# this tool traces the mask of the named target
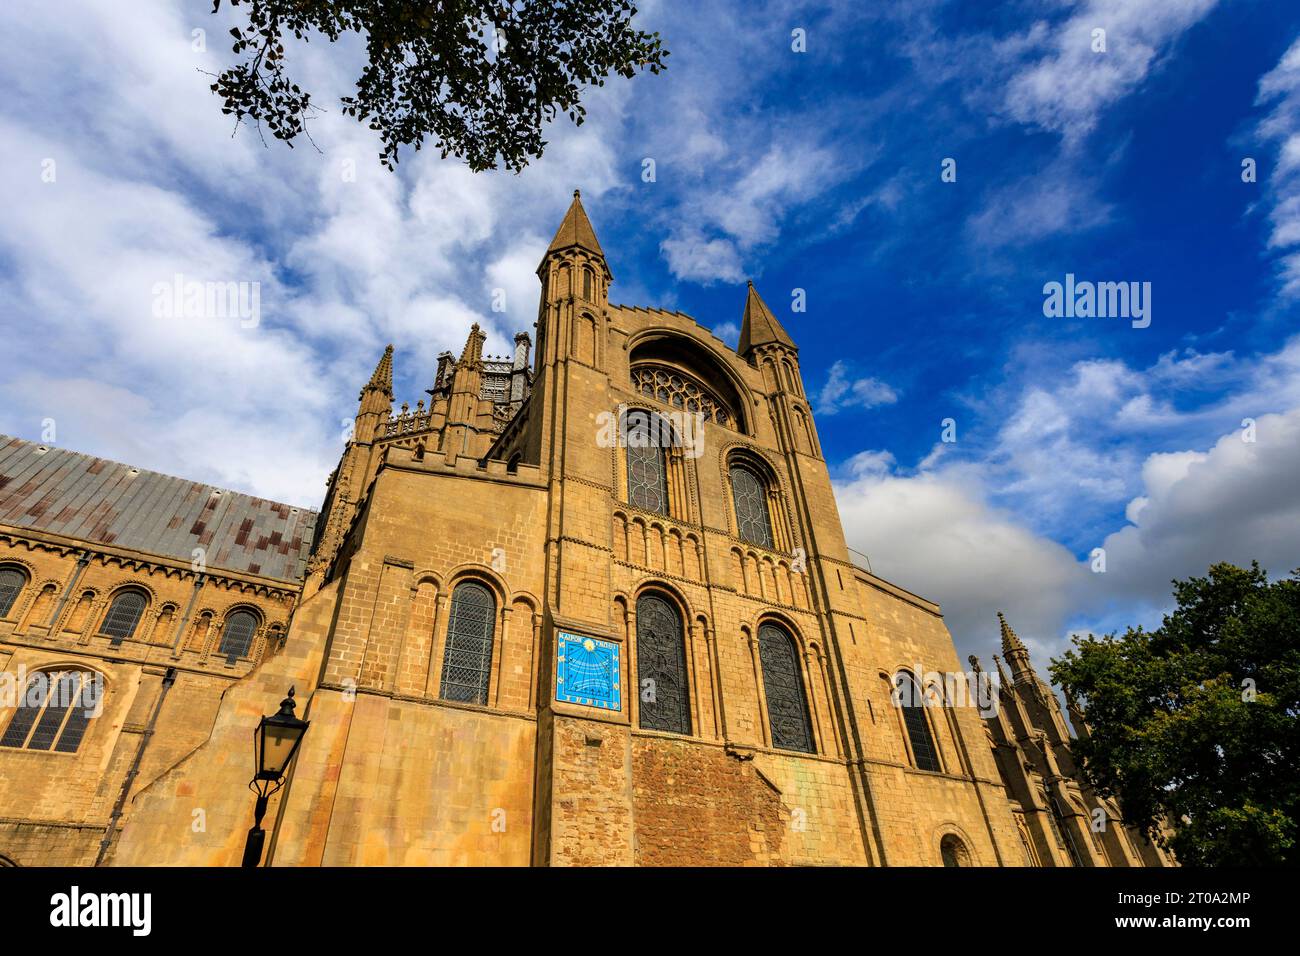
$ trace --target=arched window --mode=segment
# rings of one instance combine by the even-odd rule
[[[487,705],[496,610],[494,597],[488,588],[478,582],[466,581],[456,586],[453,594],[444,653],[440,695],[442,699]]]
[[[118,593],[113,600],[101,626],[100,633],[110,637],[112,646],[120,645],[124,640],[132,638],[147,604],[146,594],[136,590],[126,590]]]
[[[17,599],[27,582],[27,574],[22,570],[12,566],[0,567],[0,618],[6,618],[16,603]]]
[[[639,392],[671,406],[702,416],[704,421],[711,422],[730,428],[736,420],[735,416],[721,399],[699,382],[675,368],[654,364],[643,363],[631,368],[631,379],[634,388]]]
[[[740,464],[732,464],[730,473],[738,536],[745,541],[769,548],[773,546],[772,531],[766,498],[766,485],[752,469]]]
[[[810,753],[815,752],[812,731],[794,641],[785,631],[775,625],[765,624],[759,628],[759,653],[767,701],[768,719],[773,746],[780,749]]]
[[[924,701],[919,687],[910,673],[903,671],[896,676],[896,705],[901,708],[904,724],[911,746],[914,763],[918,769],[937,772],[941,770],[936,750],[924,712]]]
[[[624,415],[623,435],[626,441],[628,490],[628,502],[635,507],[667,516],[669,512],[669,501],[667,471],[667,446],[671,444],[672,435],[670,426],[659,417],[643,411],[633,410]]]
[[[593,299],[592,290],[593,292],[593,273],[590,268],[584,267],[582,271],[583,273],[583,299],[590,301]]]
[[[102,692],[101,678],[96,674],[83,671],[42,671],[32,675],[25,687],[17,709],[0,739],[0,747],[71,753],[76,751],[92,718],[98,715]]]
[[[652,594],[645,594],[636,601],[636,629],[640,727],[690,735],[689,694],[686,667],[682,621],[676,607],[665,598]]]
[[[943,837],[940,844],[941,859],[945,867],[967,867],[971,865],[968,851],[962,841],[954,835],[948,834]]]
[[[227,616],[217,654],[225,656],[228,664],[233,664],[240,658],[248,657],[260,621],[251,611],[238,610]]]

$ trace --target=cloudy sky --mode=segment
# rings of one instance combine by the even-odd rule
[[[1174,578],[1203,572],[1211,561],[1260,562],[1276,576],[1300,564],[1300,7],[1281,0],[1027,0],[995,4],[950,0],[802,4],[656,1],[642,5],[641,26],[661,31],[671,54],[666,74],[614,81],[587,96],[588,122],[552,126],[546,156],[522,174],[474,174],[427,151],[406,155],[395,175],[377,164],[378,142],[336,106],[361,67],[356,44],[298,50],[297,71],[325,108],[294,150],[233,127],[206,86],[229,60],[225,21],[207,1],[9,0],[0,7],[0,322],[0,431],[38,440],[53,421],[56,444],[315,508],[363,382],[387,341],[395,343],[398,398],[414,402],[431,382],[437,352],[461,347],[471,320],[489,330],[488,352],[499,352],[536,317],[536,263],[578,186],[615,271],[614,300],[683,310],[733,342],[750,276],[796,340],[850,541],[882,576],[942,603],[961,652],[990,653],[1002,608],[1043,664],[1076,631],[1158,623]],[[1043,287],[1066,278],[1151,283],[1150,320],[1045,317]],[[183,279],[259,283],[259,322],[157,314],[158,287]],[[506,312],[492,312],[493,289],[505,289]],[[807,311],[792,312],[794,289],[805,290]],[[1105,573],[1094,573],[1093,549],[1105,548]],[[806,52],[792,50],[792,31],[804,30]]]

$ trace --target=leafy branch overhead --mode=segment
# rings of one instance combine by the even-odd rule
[[[242,25],[232,29],[233,52],[244,60],[222,72],[210,88],[224,100],[223,112],[254,121],[291,146],[314,107],[311,94],[290,78],[285,40],[307,42],[312,32],[334,42],[352,32],[365,37],[367,60],[352,95],[342,98],[343,111],[379,133],[384,147],[379,158],[391,170],[397,162],[400,146],[420,147],[429,136],[444,157],[455,154],[476,171],[504,167],[517,172],[544,152],[543,126],[562,112],[581,125],[586,111],[579,99],[583,87],[601,85],[613,73],[630,78],[643,69],[658,74],[668,54],[658,34],[632,28],[636,7],[628,0],[293,0],[229,0],[243,15]],[[214,0],[214,14],[223,0]]]

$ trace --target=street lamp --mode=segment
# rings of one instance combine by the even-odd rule
[[[300,720],[295,714],[295,689],[291,687],[278,712],[271,716],[263,716],[254,733],[255,755],[255,775],[248,787],[257,795],[254,826],[249,830],[242,863],[242,867],[256,867],[260,864],[265,837],[261,824],[266,811],[269,797],[282,787],[286,769],[293,758],[309,725],[309,721]]]

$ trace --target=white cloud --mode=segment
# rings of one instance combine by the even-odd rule
[[[816,412],[821,415],[832,415],[845,408],[856,407],[867,409],[895,403],[898,399],[898,393],[885,382],[873,377],[850,378],[847,364],[843,360],[834,362],[829,371],[828,378],[819,393]]]
[[[1085,0],[1064,22],[1049,25],[1040,21],[1002,50],[1018,63],[1004,87],[1004,106],[1011,118],[1062,134],[1067,141],[1079,140],[1091,131],[1106,108],[1139,87],[1174,43],[1213,9],[1218,0]],[[1105,52],[1094,52],[1094,30],[1105,30]]]
[[[1257,105],[1270,104],[1270,112],[1258,123],[1257,132],[1264,140],[1278,143],[1279,155],[1268,181],[1271,199],[1269,248],[1279,254],[1278,269],[1284,298],[1292,300],[1300,297],[1300,178],[1296,174],[1300,167],[1300,37],[1285,53],[1275,68],[1260,79]]]
[[[1296,544],[1300,537],[1300,408],[1280,414],[1266,414],[1257,418],[1254,442],[1244,441],[1241,429],[1224,434],[1207,452],[1192,451],[1151,455],[1143,465],[1144,503],[1130,518],[1131,523],[1106,537],[1107,569],[1104,584],[1095,582],[1109,598],[1149,599],[1168,589],[1170,579],[1203,574],[1210,564],[1224,560],[1243,566],[1256,559],[1273,574],[1285,574],[1300,564]]]
[[[903,478],[886,471],[890,458],[872,452],[868,460],[856,459],[859,475],[834,487],[849,546],[867,554],[874,573],[941,605],[948,626],[962,654],[987,654],[997,634],[996,611],[1005,610],[1041,664],[1063,630],[1072,601],[1086,573],[1066,548],[1030,530],[1012,515],[990,506],[977,489],[953,476],[929,474]]]

